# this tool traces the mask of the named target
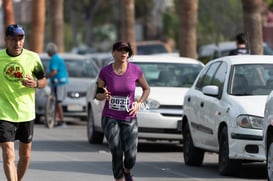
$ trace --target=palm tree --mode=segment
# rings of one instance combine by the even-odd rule
[[[135,32],[135,26],[134,28],[135,22],[135,1],[133,0],[121,0],[121,39],[126,41],[130,42],[130,43],[135,54],[137,53],[136,51]]]
[[[4,16],[4,27],[6,27],[11,24],[15,23],[14,13],[13,6],[13,1],[11,0],[3,0],[2,3],[3,12]]]
[[[179,36],[179,52],[180,56],[184,57],[197,58],[197,55],[196,50],[197,46],[196,29],[198,21],[198,0],[181,0],[179,5],[180,7],[180,24],[179,31],[180,29]]]
[[[249,49],[250,47],[251,54],[263,54],[263,48],[262,23],[262,16],[261,14],[262,0],[242,0],[243,10],[243,11],[244,31],[247,37],[248,43]]]
[[[45,0],[40,0],[38,1],[33,1],[32,8],[32,25],[30,41],[30,50],[32,50],[38,53],[44,52],[43,51],[44,32],[45,30],[45,13],[46,7]]]
[[[55,43],[58,47],[58,51],[60,52],[64,52],[64,31],[63,8],[63,0],[57,0],[59,1],[54,0],[50,0],[49,2],[50,9],[49,7],[50,13],[50,17],[51,23],[50,21],[51,31],[51,41]]]

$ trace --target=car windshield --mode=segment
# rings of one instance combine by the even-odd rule
[[[84,78],[96,78],[97,72],[98,74],[98,69],[97,69],[95,64],[90,60],[81,60],[70,58],[64,58],[65,62],[69,76],[69,77]],[[43,62],[44,68],[46,71],[47,73],[49,70],[49,63],[50,59],[48,58],[41,58],[42,62]]]
[[[67,68],[68,73],[70,77],[75,77],[82,78],[87,77],[91,78],[95,78],[97,74],[97,70],[94,66],[91,61],[76,61],[68,59],[65,61]]]
[[[144,74],[146,79],[150,86],[159,87],[190,87],[193,83],[196,77],[200,71],[203,67],[199,64],[173,63],[154,63],[156,62],[149,63],[145,63],[135,62],[135,64],[139,65],[141,68]]]
[[[161,53],[167,53],[167,49],[165,48],[163,44],[151,44],[149,45],[138,45],[137,48],[137,53],[140,55],[147,55]]]
[[[229,81],[228,89],[228,93],[232,95],[268,95],[273,89],[273,64],[245,64],[243,65],[234,65],[231,70],[231,73]]]

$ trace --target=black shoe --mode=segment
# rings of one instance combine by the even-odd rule
[[[57,121],[57,122],[55,126],[55,127],[59,127],[64,128],[66,127],[66,123],[63,121]]]

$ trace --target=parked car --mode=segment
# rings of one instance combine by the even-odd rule
[[[138,41],[136,44],[137,50],[137,54],[140,55],[148,55],[164,53],[170,53],[167,49],[163,42],[155,40],[151,41]]]
[[[204,59],[209,59],[204,61],[207,61],[218,58],[219,57],[228,56],[230,51],[234,49],[236,49],[236,42],[234,41],[229,41],[227,42],[221,42],[217,44],[215,43],[207,44],[200,47],[198,53],[199,58],[197,58],[201,60]],[[265,43],[263,43],[263,54],[266,55],[273,55],[273,50]]]
[[[139,139],[158,140],[169,140],[173,141],[175,140],[182,141],[181,130],[181,119],[183,112],[183,96],[192,84],[200,70],[203,68],[203,64],[198,61],[193,59],[170,56],[142,55],[135,55],[129,60],[132,62],[140,66],[151,88],[151,92],[149,97],[145,104],[144,108],[150,107],[147,109],[143,109],[138,113]],[[87,130],[88,141],[91,143],[102,143],[104,136],[101,126],[101,115],[104,104],[104,101],[99,101],[94,98],[96,88],[96,84],[93,82],[88,89],[86,98],[88,119]],[[140,97],[142,91],[140,87],[136,87],[135,97]]]
[[[87,46],[81,45],[83,46],[74,47],[72,48],[71,53],[75,54],[79,54],[83,55],[92,53],[96,53],[96,50],[93,48]]]
[[[200,73],[192,86],[186,94],[184,98],[184,113],[182,121],[182,132],[184,140],[183,149],[184,160],[186,165],[194,166],[198,166],[202,165],[205,152],[214,152],[219,154],[219,165],[218,170],[221,175],[236,175],[239,171],[242,162],[256,162],[265,161],[265,150],[263,144],[263,131],[265,102],[269,92],[273,89],[272,84],[273,76],[272,72],[273,68],[273,61],[272,56],[260,55],[239,55],[237,56],[229,56],[223,57],[210,61]]]
[[[263,130],[264,132],[263,141],[266,154],[266,161],[267,175],[268,181],[272,181],[273,179],[273,118],[273,91],[272,91],[271,91],[268,97],[265,105],[264,120],[264,126]],[[270,83],[271,83],[272,89],[273,90],[273,78]],[[273,74],[273,70],[269,73]]]
[[[82,120],[86,120],[86,106],[85,102],[86,96],[86,92],[87,88],[91,83],[96,81],[96,76],[98,72],[98,68],[93,61],[88,59],[84,56],[70,53],[61,53],[60,56],[64,59],[67,69],[69,76],[69,83],[68,87],[67,96],[63,103],[64,116],[75,117],[81,118]],[[51,92],[49,84],[46,88],[42,89],[36,89],[35,100],[36,98],[36,122],[40,122],[40,118],[45,115],[45,111],[46,101]],[[46,54],[40,54],[40,57],[47,73],[49,71],[48,67],[49,65],[50,57]],[[50,81],[47,82],[50,84]]]
[[[101,52],[97,53],[90,53],[85,55],[89,58],[87,59],[93,60],[99,69],[104,66],[108,64],[111,60],[112,61],[113,56],[112,53],[108,52]]]

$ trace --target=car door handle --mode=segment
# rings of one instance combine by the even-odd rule
[[[201,102],[200,105],[200,107],[204,107],[204,102]]]

